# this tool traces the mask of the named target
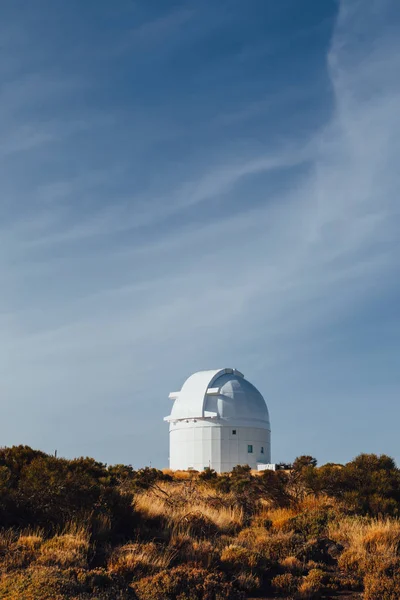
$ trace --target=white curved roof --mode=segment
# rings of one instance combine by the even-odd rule
[[[188,419],[220,419],[232,421],[258,421],[265,428],[270,428],[268,410],[264,399],[258,390],[244,378],[244,375],[235,369],[226,368],[215,370],[197,372],[190,376],[185,382],[180,392],[171,393],[170,397],[174,402],[171,413],[165,420],[174,421]]]

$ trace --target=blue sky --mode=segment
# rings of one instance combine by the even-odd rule
[[[400,416],[400,222],[399,218],[400,62],[398,31],[400,8],[395,0],[212,1],[40,0],[31,3],[3,0],[0,25],[0,334],[1,445],[24,443],[66,456],[91,455],[108,463],[167,466],[169,394],[194,370],[231,366],[240,369],[264,394],[271,412],[273,461],[291,460],[298,454],[313,454],[320,462],[349,460],[360,452],[387,453],[400,460],[397,429]]]

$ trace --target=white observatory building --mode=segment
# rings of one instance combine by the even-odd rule
[[[235,369],[224,369],[196,372],[185,381],[181,391],[171,393],[168,397],[174,401],[170,415],[163,420],[169,421],[170,447],[170,468],[174,470],[203,470],[208,467],[218,472],[227,472],[237,465],[248,465],[253,469],[272,468],[270,440],[271,433],[268,409],[263,397],[255,387],[245,379],[243,374]]]

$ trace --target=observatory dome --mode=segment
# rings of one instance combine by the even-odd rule
[[[215,412],[218,418],[225,419],[234,419],[247,420],[250,416],[251,419],[263,422],[269,427],[269,416],[267,406],[264,399],[259,391],[248,381],[242,375],[226,373],[217,378],[213,384],[213,388],[219,388],[218,395],[207,395],[205,406],[205,414]]]
[[[174,469],[191,468],[201,470],[210,465],[218,471],[231,470],[236,464],[249,464],[254,469],[265,463],[270,463],[270,424],[268,408],[262,395],[244,376],[241,372],[231,368],[196,372],[185,381],[180,391],[168,395],[174,402],[170,415],[164,419],[170,423],[170,466]]]
[[[264,399],[258,390],[244,378],[243,374],[236,370],[229,368],[210,371],[201,371],[193,374],[186,380],[180,392],[171,393],[169,397],[175,401],[170,416],[165,419],[169,421],[198,418],[211,418],[258,421],[269,429],[270,424],[268,410]]]

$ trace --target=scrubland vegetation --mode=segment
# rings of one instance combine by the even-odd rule
[[[388,456],[361,455],[346,465],[328,465],[317,467],[315,459],[305,456],[296,459],[291,469],[253,473],[246,467],[238,467],[230,474],[219,476],[210,469],[202,473],[160,471],[148,468],[135,471],[127,465],[107,466],[88,458],[72,460],[58,459],[27,447],[0,448],[0,598],[6,600],[122,599],[151,600],[236,600],[248,598],[363,598],[367,600],[399,600],[400,593],[400,472]]]

